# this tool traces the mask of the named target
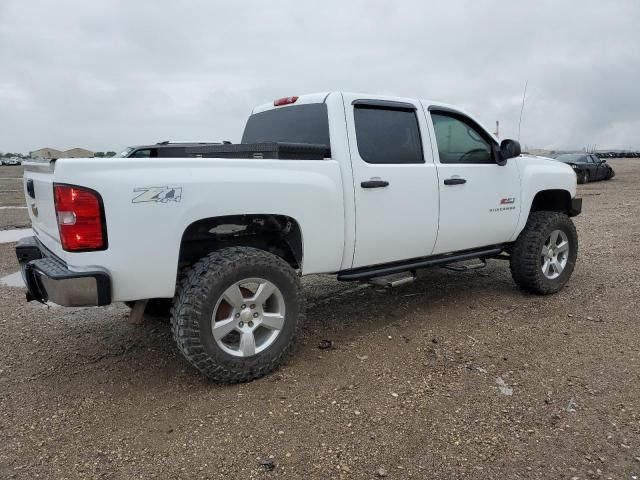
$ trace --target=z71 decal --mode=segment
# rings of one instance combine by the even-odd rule
[[[142,187],[134,188],[133,192],[137,195],[132,199],[132,203],[155,202],[163,203],[172,202],[181,202],[182,187],[176,187],[164,186],[162,187]]]

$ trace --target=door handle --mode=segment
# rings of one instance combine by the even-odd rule
[[[370,189],[371,188],[379,188],[386,187],[389,185],[389,181],[379,180],[367,180],[369,181],[365,181],[361,182],[361,187],[364,188]]]
[[[466,179],[460,178],[449,178],[444,180],[444,184],[447,185],[459,185],[464,184],[466,183]]]

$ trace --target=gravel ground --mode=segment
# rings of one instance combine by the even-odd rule
[[[24,303],[24,291],[0,286],[0,478],[238,478],[442,478],[631,479],[640,474],[640,326],[638,319],[640,236],[640,161],[613,160],[616,179],[578,187],[584,199],[583,214],[575,219],[581,243],[576,270],[568,286],[561,293],[543,298],[522,293],[513,285],[506,262],[492,260],[486,269],[472,272],[424,271],[416,282],[391,290],[338,283],[327,277],[305,278],[310,316],[297,352],[280,371],[253,383],[231,386],[212,384],[197,374],[177,353],[166,325],[150,319],[141,327],[126,323],[126,307],[64,309]],[[17,269],[11,248],[0,247],[0,269],[6,272]],[[325,339],[333,341],[333,349],[322,350],[317,347]]]
[[[25,207],[25,202],[22,180],[23,170],[22,166],[0,166],[0,207]],[[26,208],[0,208],[0,230],[29,227],[30,223],[29,217]]]

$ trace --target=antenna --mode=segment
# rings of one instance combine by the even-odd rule
[[[522,118],[525,102],[527,88],[528,84],[528,80],[526,80],[525,87],[524,89],[522,103],[520,115],[518,127],[518,141],[520,141],[520,137],[521,127]]]

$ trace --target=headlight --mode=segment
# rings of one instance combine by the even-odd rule
[[[578,170],[578,166],[576,165],[571,165],[571,166],[574,170]]]

